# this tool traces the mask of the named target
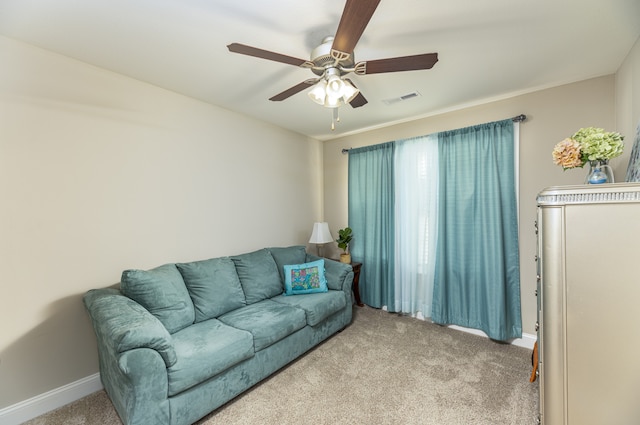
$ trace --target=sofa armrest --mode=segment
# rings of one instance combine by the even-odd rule
[[[354,275],[353,270],[351,265],[325,258],[325,276],[329,289],[337,290],[341,290],[350,295],[352,288],[352,284]],[[306,261],[310,262],[319,260],[324,258],[306,253]]]
[[[162,323],[142,306],[122,294],[116,289],[96,289],[88,291],[83,299],[86,308],[91,318],[98,341],[99,350],[103,348],[117,355],[138,348],[147,348],[157,351],[162,358],[167,368],[176,363],[177,359],[171,336]],[[107,345],[101,348],[100,345]]]

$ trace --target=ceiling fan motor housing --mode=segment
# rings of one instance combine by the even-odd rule
[[[334,37],[332,36],[328,36],[323,39],[321,44],[312,51],[310,55],[310,60],[316,67],[311,68],[314,73],[320,76],[324,74],[326,68],[334,67],[340,71],[340,75],[348,74],[341,68],[353,68],[354,64],[354,55],[352,51],[346,59],[341,59],[336,67],[336,59],[331,54]]]

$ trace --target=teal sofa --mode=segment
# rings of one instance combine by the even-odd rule
[[[352,266],[306,254],[304,246],[263,249],[240,255],[183,263],[166,264],[150,270],[127,270],[123,272],[119,289],[109,288],[89,290],[83,299],[96,333],[101,380],[124,425],[184,425],[191,424],[240,394],[351,323],[352,315],[351,287],[353,278]],[[327,285],[311,286],[312,293],[288,295],[284,291],[302,287],[289,285],[292,276],[305,276],[305,270]],[[324,267],[310,269],[290,267],[324,260]]]

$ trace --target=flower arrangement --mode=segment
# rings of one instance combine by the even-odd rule
[[[571,137],[563,140],[554,147],[552,154],[555,164],[562,166],[564,170],[577,167],[583,167],[588,161],[596,161],[609,160],[622,154],[624,146],[623,141],[624,137],[616,132],[606,132],[601,128],[588,127],[590,128],[582,128]]]

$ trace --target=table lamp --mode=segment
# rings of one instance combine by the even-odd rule
[[[317,250],[318,256],[322,257],[322,248],[325,243],[334,242],[330,232],[329,227],[327,222],[316,222],[314,224],[312,234],[309,243],[313,243],[317,245]]]

